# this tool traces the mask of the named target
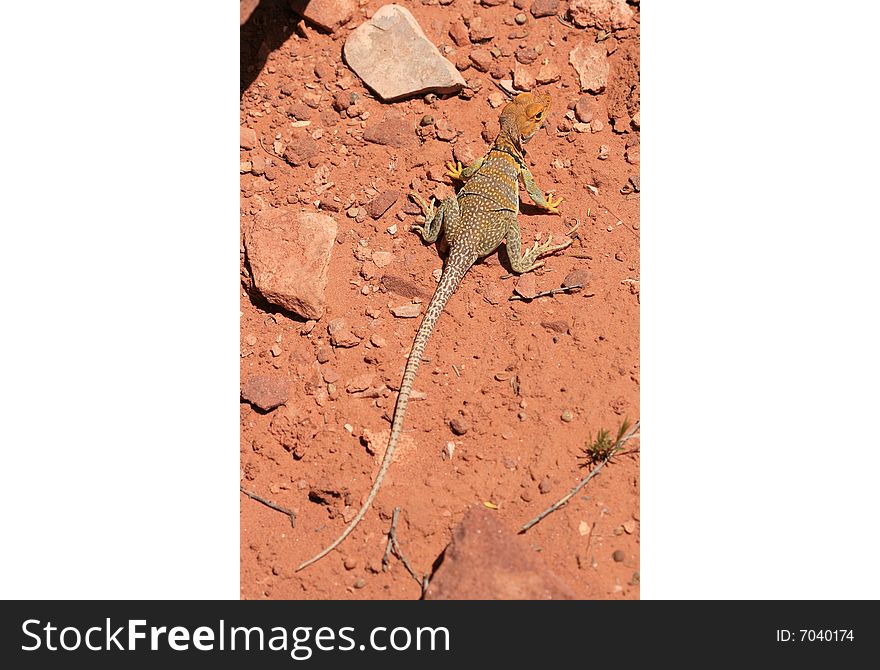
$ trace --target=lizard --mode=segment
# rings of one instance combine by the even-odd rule
[[[504,106],[499,117],[500,131],[488,153],[464,169],[460,162],[447,163],[448,175],[465,183],[458,193],[445,199],[436,208],[434,198],[427,202],[414,192],[409,194],[424,212],[425,224],[411,227],[428,243],[436,243],[442,231],[449,245],[449,254],[438,284],[414,339],[406,364],[393,415],[390,436],[378,473],[364,503],[337,539],[316,555],[298,567],[297,572],[321,559],[341,544],[364,517],[377,494],[391,463],[400,435],[413,384],[428,341],[448,300],[475,261],[492,253],[504,242],[512,270],[517,274],[533,271],[545,264],[538,258],[569,247],[571,239],[556,245],[550,235],[542,245],[536,242],[532,248],[521,254],[522,242],[518,221],[520,180],[535,204],[552,213],[557,213],[563,198],[554,199],[550,192],[545,197],[526,164],[524,146],[544,124],[552,101],[549,93],[519,93]]]

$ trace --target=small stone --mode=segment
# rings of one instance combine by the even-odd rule
[[[526,23],[527,21],[527,16],[523,13],[519,12],[514,18],[515,23],[518,25],[522,25]]]
[[[257,144],[257,137],[256,132],[252,129],[241,126],[240,131],[240,149],[249,150],[256,148]]]
[[[345,388],[348,393],[354,393],[368,389],[372,383],[374,375],[371,371],[357,376],[353,378],[347,383]]]
[[[332,349],[328,346],[325,345],[318,348],[316,352],[316,358],[318,362],[322,364],[328,362],[332,357],[333,353]]]
[[[367,213],[374,219],[379,219],[393,206],[400,196],[400,192],[395,189],[391,189],[383,192],[367,204],[366,209]]]
[[[349,571],[353,570],[357,567],[358,563],[356,559],[352,557],[346,557],[343,564],[345,569]]]
[[[613,552],[612,557],[615,562],[623,562],[625,559],[625,551],[618,549]]]
[[[338,372],[333,369],[328,367],[321,370],[322,377],[327,384],[332,384],[339,380],[340,376]]]
[[[466,434],[470,428],[468,421],[464,417],[460,416],[456,416],[450,420],[450,427],[453,433],[460,436]]]
[[[561,76],[560,72],[554,64],[550,62],[548,62],[541,65],[538,73],[535,78],[538,84],[545,85],[559,80]]]
[[[539,491],[542,495],[550,492],[552,488],[552,483],[549,477],[545,477],[540,483],[538,487]]]
[[[456,45],[460,47],[470,44],[470,40],[468,30],[464,23],[459,20],[452,24],[449,30],[449,36]]]
[[[332,105],[335,110],[339,112],[343,112],[345,111],[356,103],[358,99],[358,94],[354,92],[340,90],[335,93]]]
[[[526,299],[532,299],[537,295],[538,291],[536,285],[536,279],[534,273],[527,273],[520,276],[517,280],[514,289],[517,294]]]
[[[581,28],[592,27],[607,31],[624,29],[628,26],[634,14],[633,10],[628,7],[626,0],[570,0],[567,10],[567,15],[575,26]]]
[[[607,59],[607,48],[602,44],[589,43],[581,40],[569,54],[569,63],[573,66],[579,77],[581,91],[598,94],[605,90],[610,70],[610,66]]]
[[[295,12],[328,32],[335,32],[352,18],[357,8],[357,0],[290,0],[291,7]]]
[[[250,334],[245,337],[245,341],[249,346],[253,346],[257,344],[258,339],[255,335],[251,334]]]
[[[385,116],[383,120],[365,128],[362,136],[365,141],[381,145],[385,145],[400,148],[413,144],[416,140],[416,135],[408,122],[398,116],[389,114]]]
[[[306,105],[301,103],[292,103],[287,107],[285,111],[288,116],[298,120],[310,120],[313,111]]]
[[[421,313],[421,305],[411,303],[403,305],[390,308],[392,313],[395,317],[402,318],[413,318],[418,317]]]
[[[581,536],[586,536],[591,533],[592,527],[587,521],[581,520],[578,526],[578,531]]]
[[[268,375],[250,375],[242,386],[240,392],[242,398],[254,406],[265,412],[271,411],[284,403],[288,400],[288,391],[289,381],[285,378]]]
[[[293,141],[285,148],[283,156],[284,160],[292,166],[297,167],[306,163],[317,154],[319,149],[317,144],[311,136],[305,133],[301,129],[299,131],[300,135],[294,137]]]
[[[611,151],[607,145],[600,145],[597,157],[598,160],[607,160]]]
[[[533,63],[538,58],[538,54],[534,47],[523,44],[516,49],[515,56],[516,61],[526,65]]]
[[[567,423],[572,421],[574,417],[572,412],[568,409],[564,409],[562,412],[560,417],[562,421]]]
[[[358,579],[354,584],[354,588],[357,589],[361,589],[365,587],[366,583],[364,579]]]
[[[574,110],[577,120],[588,125],[593,119],[593,100],[588,96],[581,96],[576,103]]]
[[[378,348],[382,348],[386,346],[387,342],[384,337],[383,337],[377,333],[375,333],[371,336],[370,341],[372,345]]]
[[[392,262],[393,256],[391,252],[383,251],[375,251],[372,255],[372,262],[379,268],[383,268],[387,266]]]
[[[492,55],[486,49],[474,49],[469,55],[470,60],[473,64],[475,68],[481,72],[487,72],[492,67],[493,61]]]
[[[514,66],[513,75],[513,87],[520,91],[530,91],[536,87],[536,80],[527,67],[518,62],[516,62]]]
[[[560,0],[535,0],[532,5],[530,11],[535,18],[539,18],[551,16],[555,16],[559,10]]]
[[[421,127],[425,127],[433,125],[435,121],[433,115],[425,114],[420,120],[419,124]]]
[[[488,97],[488,102],[492,108],[497,108],[504,104],[508,100],[501,92],[496,90],[491,92]]]
[[[587,270],[571,270],[565,277],[561,285],[566,288],[577,286],[586,287],[592,277]],[[575,289],[576,292],[579,289]]]

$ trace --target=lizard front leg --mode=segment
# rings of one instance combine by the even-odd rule
[[[460,162],[447,162],[447,175],[457,180],[465,181],[471,177],[483,164],[486,158],[485,156],[478,159],[468,167],[463,167]]]
[[[507,253],[514,273],[520,274],[534,270],[543,266],[545,262],[537,260],[542,256],[564,249],[573,244],[571,239],[563,243],[554,245],[550,235],[543,244],[535,242],[532,248],[521,255],[522,240],[518,223],[514,217],[507,229],[505,241]]]
[[[546,199],[541,189],[537,185],[529,169],[524,164],[520,170],[520,176],[527,191],[530,197],[537,206],[547,209],[550,213],[559,213],[558,208],[563,200],[562,198],[554,199],[551,193],[547,194]]]

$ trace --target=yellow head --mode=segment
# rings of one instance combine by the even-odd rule
[[[500,124],[503,132],[506,132],[518,147],[530,140],[544,124],[551,105],[551,98],[549,94],[537,92],[518,93],[502,110],[500,118]]]

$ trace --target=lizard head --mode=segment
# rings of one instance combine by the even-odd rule
[[[518,93],[502,110],[500,121],[502,131],[506,132],[519,148],[530,140],[544,124],[551,104],[551,98],[549,94],[536,92]]]

